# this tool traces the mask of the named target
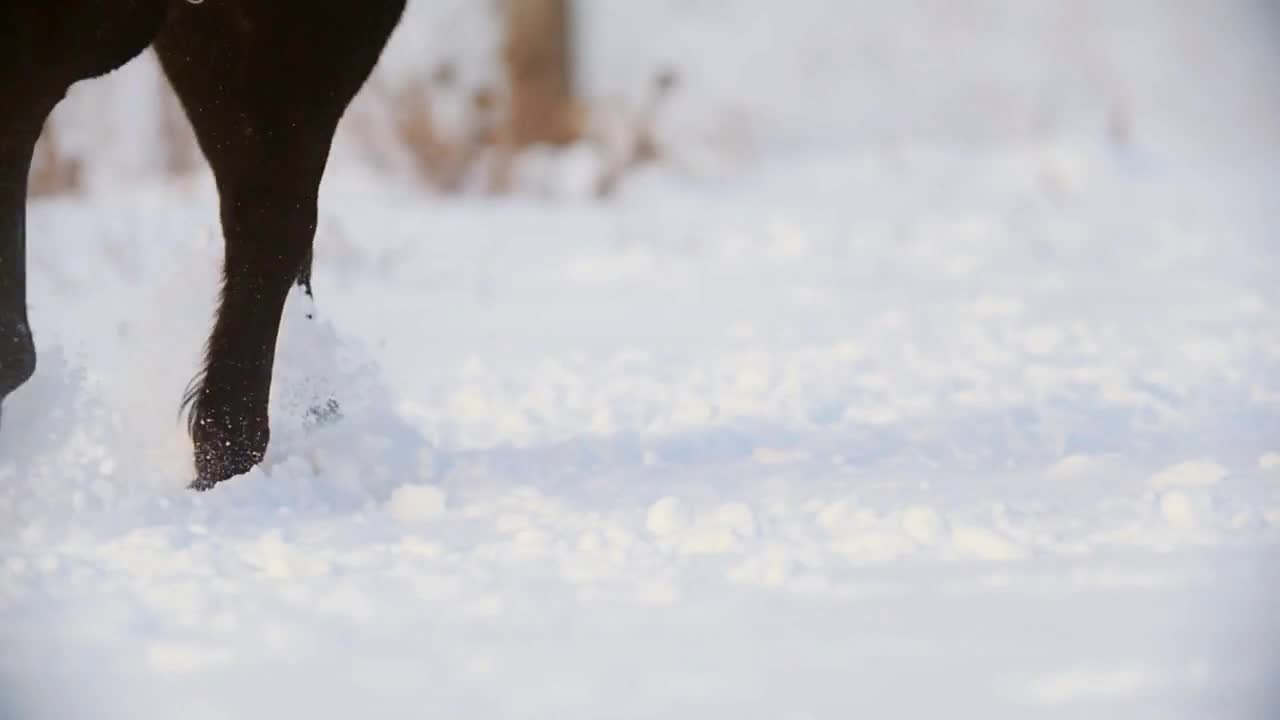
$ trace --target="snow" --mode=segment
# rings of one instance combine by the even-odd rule
[[[1157,488],[1208,486],[1218,484],[1229,474],[1227,469],[1212,460],[1200,460],[1186,461],[1161,470],[1150,478],[1150,484]]]
[[[1268,452],[1259,457],[1258,463],[1258,467],[1264,470],[1273,470],[1280,469],[1280,453],[1272,452]]]
[[[1269,465],[1280,412],[1268,393],[1280,364],[1266,236],[1264,187],[1175,167],[1136,171],[1102,147],[1076,147],[1097,169],[1068,202],[1049,196],[1030,166],[1057,148],[923,150],[909,161],[847,149],[820,156],[784,155],[735,181],[695,184],[655,175],[612,204],[440,200],[331,182],[320,236],[314,309],[295,296],[283,329],[271,451],[263,467],[203,495],[188,493],[189,449],[175,411],[210,315],[218,256],[211,189],[163,188],[36,203],[32,211],[32,316],[42,354],[39,375],[6,403],[0,545],[0,677],[14,717],[162,717],[179,703],[197,717],[342,716],[419,717],[427,708],[458,715],[833,717],[861,711],[932,717],[944,707],[1011,717],[1040,712],[1243,716],[1265,707],[1280,627],[1268,608],[1280,531],[1280,488]],[[1263,313],[1241,312],[1241,296],[1263,304]]]
[[[426,485],[405,484],[395,489],[386,503],[389,511],[396,519],[409,523],[425,521],[444,513],[446,505],[446,494],[439,488]]]
[[[1048,3],[1010,13],[1004,30],[933,22],[915,38],[911,19],[947,12],[940,3],[913,2],[901,13],[812,0],[772,25],[738,3],[603,3],[592,86],[623,93],[663,53],[707,86],[672,115],[682,129],[711,126],[733,92],[752,95],[759,156],[708,175],[675,163],[631,176],[607,203],[583,197],[580,154],[546,158],[545,178],[563,194],[439,198],[360,164],[350,133],[323,190],[312,305],[300,291],[290,300],[277,357],[272,446],[262,466],[205,494],[189,493],[190,449],[177,410],[210,323],[221,252],[211,180],[168,182],[148,176],[145,157],[104,142],[93,172],[134,172],[136,183],[95,183],[84,197],[41,199],[30,208],[30,315],[41,357],[36,377],[6,401],[0,441],[0,718],[388,718],[1267,717],[1275,713],[1280,625],[1271,602],[1280,584],[1280,346],[1275,143],[1233,122],[1275,99],[1254,44],[1216,62],[1240,81],[1207,86],[1217,103],[1196,119],[1168,111],[1207,85],[1198,68],[1179,86],[1157,62],[1181,27],[1194,38],[1257,38],[1243,3],[1223,3],[1215,23],[1191,2],[1152,25],[1102,24],[1120,84],[1135,86],[1140,143],[1117,143],[1079,117],[1045,131],[1022,126],[1026,87],[1060,88],[1070,109],[1097,108],[1071,62],[1011,63],[1047,36],[1069,50]],[[955,60],[961,80],[934,98],[918,83],[944,75],[936,60],[888,73],[875,57],[901,58],[933,33],[955,49],[974,37],[1006,39]],[[918,116],[972,89],[982,67],[995,67],[1021,105],[964,104],[976,114]],[[494,39],[456,2],[445,47],[480,54]],[[773,65],[764,57],[691,54],[736,43],[803,46],[804,52]],[[81,94],[148,96],[144,64]],[[692,13],[663,44],[619,39],[680,12]],[[413,24],[391,50],[388,73],[413,60]],[[840,110],[817,118],[794,98],[808,94]],[[842,28],[872,36],[896,28],[861,52]],[[747,93],[742,76],[772,77],[771,92]],[[913,120],[900,136],[882,138],[893,117]],[[1145,1],[1105,12],[1141,19]],[[866,25],[816,22],[863,13]]]

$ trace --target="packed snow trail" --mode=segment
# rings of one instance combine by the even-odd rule
[[[1187,166],[1080,142],[955,150],[924,147],[782,156],[735,180],[697,183],[660,174],[636,176],[616,202],[436,201],[341,174],[326,187],[316,261],[316,320],[300,291],[290,302],[278,358],[271,451],[262,467],[204,494],[188,493],[190,447],[176,413],[209,324],[220,253],[211,188],[169,188],[35,203],[30,214],[31,314],[42,359],[35,379],[6,402],[0,458],[0,718],[504,717],[833,718],[865,713],[896,717],[1263,717],[1276,706],[1280,620],[1271,609],[1280,580],[1280,392],[1275,177],[1244,167]]]

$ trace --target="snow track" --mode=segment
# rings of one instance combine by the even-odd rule
[[[36,378],[6,403],[0,467],[0,718],[521,717],[1055,717],[1261,717],[1274,708],[1280,625],[1270,607],[1280,579],[1280,347],[1273,177],[1234,168],[1182,168],[1085,144],[1030,144],[959,152],[926,147],[777,158],[759,172],[713,187],[644,175],[611,205],[433,200],[367,186],[343,173],[327,186],[317,254],[315,320],[301,295],[291,300],[278,359],[271,451],[263,467],[203,495],[187,492],[190,448],[175,413],[210,321],[219,256],[210,188],[168,189],[37,204],[31,213],[31,315],[42,357]]]

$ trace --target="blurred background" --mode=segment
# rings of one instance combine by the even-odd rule
[[[770,153],[805,147],[1013,142],[1061,137],[1151,154],[1240,162],[1272,157],[1280,146],[1278,4],[1270,0],[1075,0],[1012,2],[1005,0],[794,0],[783,7],[766,0],[413,0],[380,66],[344,122],[331,168],[396,177],[434,193],[541,193],[604,197],[648,167],[706,176],[729,172]],[[149,53],[110,77],[76,87],[52,118],[38,154],[35,188],[39,194],[73,193],[94,185],[207,173],[176,102]]]

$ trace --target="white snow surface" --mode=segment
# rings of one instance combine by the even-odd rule
[[[697,174],[660,167],[632,176],[607,203],[582,199],[580,151],[545,160],[553,192],[504,198],[434,197],[362,166],[353,128],[378,97],[360,99],[324,187],[315,272],[316,302],[291,297],[277,355],[271,449],[262,467],[201,494],[190,492],[191,452],[177,409],[211,323],[221,252],[213,183],[154,178],[146,138],[156,79],[147,60],[75,92],[61,111],[69,147],[92,146],[89,194],[34,202],[29,215],[30,315],[41,357],[36,377],[6,401],[0,438],[0,720],[447,718],[1270,718],[1280,709],[1280,323],[1277,91],[1264,2],[1003,3],[924,0],[900,4],[806,0],[764,23],[764,0],[634,3],[592,3],[589,86],[601,95],[630,92],[662,61],[679,65],[688,91],[669,119],[679,130],[718,133],[725,109],[745,104],[759,143],[751,162]],[[455,18],[435,33],[445,55],[492,51],[493,30],[460,2],[413,5]],[[1135,117],[1132,144],[1107,142],[1104,116],[1117,96]],[[390,75],[416,62],[413,18],[387,55]],[[1095,14],[1090,34],[1063,19],[1069,5]]]
[[[7,718],[430,717],[939,717],[1262,717],[1273,699],[1280,622],[1273,611],[1280,535],[1280,365],[1272,181],[1211,167],[1186,168],[1081,142],[999,147],[786,155],[732,181],[699,184],[654,172],[608,205],[511,199],[445,201],[337,177],[326,185],[316,271],[317,304],[292,297],[278,357],[271,452],[263,467],[201,495],[185,490],[191,460],[176,408],[208,327],[220,253],[211,187],[163,187],[34,204],[31,215],[31,312],[42,360],[36,378],[7,401],[0,447],[0,708]]]

